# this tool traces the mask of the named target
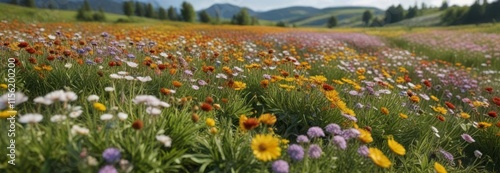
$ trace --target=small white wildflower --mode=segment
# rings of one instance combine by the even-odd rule
[[[91,95],[87,97],[87,99],[89,102],[98,101],[99,100],[99,96],[95,95]]]
[[[163,135],[158,135],[160,136],[156,136],[156,138],[159,142],[163,143],[165,147],[171,147],[172,140],[169,136]]]
[[[109,92],[113,92],[115,89],[112,87],[105,87],[105,91]]]
[[[127,119],[128,115],[128,114],[121,112],[120,111],[117,115],[119,119],[123,121]]]
[[[113,116],[112,114],[104,114],[100,116],[100,119],[104,121],[110,120],[114,117]]]
[[[68,118],[64,115],[55,115],[51,117],[50,121],[53,122],[61,122],[67,119]]]

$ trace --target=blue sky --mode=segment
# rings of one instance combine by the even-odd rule
[[[413,0],[186,0],[192,4],[196,10],[204,9],[216,3],[230,3],[235,5],[248,7],[254,10],[259,11],[263,11],[280,8],[294,6],[309,6],[318,8],[322,8],[336,6],[372,6],[377,7],[383,9],[387,9],[390,5],[397,4],[402,4],[405,8],[416,3],[420,4],[424,2],[428,5],[436,6],[440,6],[443,0],[421,0],[417,1]],[[184,0],[156,0],[166,7],[172,5],[177,8]],[[448,0],[449,4],[466,5],[472,4],[476,0]],[[489,0],[487,1],[491,2],[494,0]]]

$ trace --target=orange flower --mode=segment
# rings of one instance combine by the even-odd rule
[[[209,104],[211,104],[215,101],[214,100],[212,97],[208,96],[205,98],[205,102]]]
[[[385,115],[388,115],[389,113],[389,111],[386,107],[382,107],[381,109],[381,113]]]
[[[256,118],[247,118],[246,115],[241,115],[239,121],[239,125],[241,130],[247,132],[245,131],[251,130],[259,126],[259,120]]]
[[[195,113],[194,112],[191,116],[191,120],[195,123],[199,121],[199,115]]]
[[[173,92],[169,89],[165,88],[161,88],[160,91],[162,94],[167,95],[171,94]]]
[[[182,83],[178,81],[174,81],[172,82],[173,86],[178,88],[182,86]]]
[[[263,123],[264,124],[271,125],[275,124],[277,120],[276,116],[272,115],[273,114],[265,113],[267,114],[263,114],[259,117],[259,121]]]
[[[262,88],[267,88],[269,84],[269,80],[265,79],[261,81],[260,84]]]
[[[222,97],[221,102],[226,103],[228,103],[228,99],[227,98],[223,98]]]

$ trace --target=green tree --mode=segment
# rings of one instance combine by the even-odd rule
[[[440,11],[448,9],[449,6],[447,1],[445,0],[444,0],[440,8],[439,9]]]
[[[155,12],[152,4],[150,3],[147,4],[147,5],[145,17],[152,18],[156,17],[155,16]]]
[[[481,22],[482,20],[483,14],[484,16],[484,11],[482,7],[479,2],[479,0],[476,0],[474,4],[471,6],[467,12],[465,20],[465,23],[470,24],[476,24]]]
[[[35,0],[26,0],[25,4],[26,2],[25,6],[28,7],[32,8],[36,8]]]
[[[135,2],[135,15],[138,16],[145,16],[145,11],[144,6],[143,4],[139,2]]]
[[[369,23],[373,16],[370,10],[367,10],[363,13],[362,20],[365,24],[367,27]]]
[[[372,21],[370,25],[370,27],[379,27],[383,26],[383,21],[381,20],[377,17],[375,17]]]
[[[335,16],[331,16],[328,20],[327,25],[328,28],[332,28],[336,26],[337,26],[337,18]]]
[[[176,21],[179,20],[179,17],[177,13],[175,8],[171,6],[170,6],[167,13],[168,13],[168,19],[172,21]]]
[[[164,8],[160,7],[159,10],[158,14],[158,18],[161,20],[166,20],[168,19],[168,15],[167,12]]]
[[[76,16],[77,20],[84,21],[90,21],[94,20],[94,15],[93,17],[92,11],[88,2],[85,0],[84,2],[78,11]]]
[[[417,16],[418,12],[418,7],[414,6],[416,7],[410,7],[408,10],[408,12],[405,17],[407,19],[409,19]]]
[[[209,14],[204,10],[198,13],[200,21],[200,22],[205,23],[209,23],[211,22],[211,18]]]
[[[19,5],[19,4],[18,0],[13,0],[9,3],[15,5]]]
[[[251,18],[246,8],[242,8],[238,13],[234,15],[231,21],[232,24],[241,25],[250,25],[251,23]]]
[[[100,8],[99,11],[93,14],[93,21],[105,21],[106,19],[105,14],[102,8]]]
[[[251,18],[251,25],[259,25],[259,21],[257,17],[253,16]]]
[[[82,7],[83,11],[88,12],[92,11],[92,10],[90,6],[90,5],[87,0],[85,0]]]
[[[126,1],[128,2],[123,2],[123,10],[124,14],[128,16],[128,17],[132,17],[130,16],[134,15],[134,2],[130,1]]]
[[[193,7],[190,3],[184,1],[182,4],[181,13],[183,20],[187,22],[194,22],[196,18],[196,13]]]

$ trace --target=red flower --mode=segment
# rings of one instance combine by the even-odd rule
[[[21,48],[24,48],[28,46],[28,43],[26,42],[22,42],[17,45],[17,46]]]
[[[494,111],[490,111],[486,114],[489,114],[487,115],[493,118],[497,117],[497,113]]]
[[[426,80],[422,83],[425,83],[423,84],[429,88],[433,86],[432,85],[430,81],[428,80]]]
[[[325,91],[329,91],[334,90],[334,87],[330,85],[326,84],[323,84],[322,86]]]
[[[491,87],[486,87],[485,89],[490,95],[493,91],[493,88]]]
[[[450,109],[455,109],[456,108],[453,104],[449,102],[445,102],[446,106]]]
[[[110,61],[109,63],[108,61],[108,65],[111,67],[115,66],[116,64],[116,62],[114,61]]]
[[[33,47],[29,47],[24,49],[29,53],[32,54],[36,53],[36,49],[32,48]]]
[[[494,101],[492,102],[498,106],[500,106],[500,98],[499,97],[494,97],[492,100]]]
[[[47,60],[52,61],[56,58],[55,57],[54,55],[49,55],[47,58]]]
[[[443,122],[445,121],[445,117],[441,115],[440,115],[436,117],[438,118],[438,119]]]
[[[142,129],[144,125],[142,121],[141,120],[137,120],[133,122],[132,127],[133,128],[137,130],[141,130]]]
[[[208,111],[207,112],[212,110],[213,108],[210,104],[206,103],[204,103],[201,105],[201,109],[204,111]]]
[[[158,67],[158,69],[163,70],[167,68],[168,67],[164,64],[159,64]]]

